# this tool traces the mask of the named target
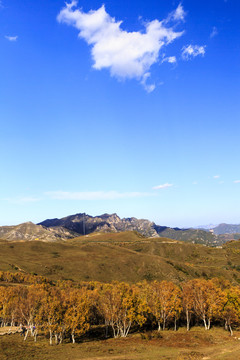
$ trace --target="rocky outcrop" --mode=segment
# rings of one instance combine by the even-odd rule
[[[133,231],[137,231],[143,235],[147,237],[159,237],[154,227],[154,223],[144,219],[129,218],[125,218],[121,219],[117,214],[104,214],[100,216],[93,217],[84,213],[73,215],[59,219],[48,219],[38,224],[49,228],[52,227],[60,226],[72,231],[76,232],[81,235],[89,234],[93,232],[110,232]]]
[[[153,222],[143,219],[138,219],[134,217],[121,219],[117,214],[104,214],[99,216],[93,217],[83,213],[73,215],[59,219],[49,219],[44,221],[40,224],[46,227],[51,227],[60,226],[75,232],[81,235],[86,235],[95,232],[113,232],[132,231],[136,231],[147,237],[165,237],[177,240],[204,244],[214,246],[223,244],[223,240],[218,238],[219,237],[210,232],[198,229],[187,229],[173,228],[157,225]]]
[[[13,241],[31,241],[35,240],[48,241],[58,241],[64,239],[72,238],[78,236],[78,234],[72,232],[67,229],[59,227],[52,228],[48,228],[41,225],[36,225],[31,222],[27,222],[14,226],[6,226],[0,227],[0,238],[4,240]]]
[[[93,217],[84,213],[77,214],[68,216],[60,219],[56,218],[52,219],[48,219],[36,225],[30,222],[25,223],[15,226],[4,226],[0,227],[0,239],[4,239],[10,241],[16,241],[20,240],[29,241],[37,240],[46,241],[56,241],[69,239],[83,235],[87,235],[96,232],[102,232],[104,233],[111,232],[136,231],[142,235],[149,238],[164,237],[176,240],[198,243],[213,246],[221,245],[229,240],[237,238],[238,234],[233,234],[217,235],[212,232],[199,229],[182,229],[156,225],[155,223],[145,219],[138,219],[134,217],[121,219],[116,213],[112,214],[105,214]]]

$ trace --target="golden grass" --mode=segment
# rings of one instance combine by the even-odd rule
[[[37,241],[25,242],[14,242],[0,241],[0,270],[5,271],[23,271],[45,276],[53,280],[62,279],[71,279],[75,281],[87,281],[94,280],[104,282],[115,280],[135,283],[142,280],[168,280],[176,283],[193,278],[202,277],[208,278],[215,277],[223,277],[234,282],[240,282],[240,242],[236,241],[226,245],[221,249],[175,241],[163,238],[153,239],[148,239],[134,232],[126,232],[122,233],[94,234],[81,237],[65,242],[57,242],[49,243]]]
[[[232,338],[224,329],[217,328],[207,331],[202,328],[194,328],[188,333],[184,328],[176,332],[172,331],[166,331],[162,332],[162,338],[154,338],[154,334],[151,340],[142,339],[141,334],[136,334],[124,339],[113,339],[93,341],[84,340],[80,343],[74,344],[68,343],[50,346],[45,338],[41,337],[37,343],[34,343],[33,339],[29,337],[25,343],[19,334],[13,335],[0,336],[0,356],[1,360],[27,360],[31,359],[40,360],[78,360],[82,359],[95,360],[160,360],[165,359],[188,360],[198,359],[229,360],[235,360],[239,359],[240,343],[238,339],[240,332],[236,332]]]

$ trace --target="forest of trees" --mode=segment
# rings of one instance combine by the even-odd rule
[[[178,286],[172,282],[166,281],[143,282],[133,285],[121,282],[114,282],[109,284],[96,282],[82,282],[77,285],[67,281],[51,282],[43,277],[19,273],[0,272],[0,280],[2,284],[0,288],[0,326],[19,326],[25,328],[24,339],[25,341],[30,333],[36,340],[39,333],[44,333],[48,336],[50,343],[62,343],[68,336],[74,344],[76,339],[83,335],[93,326],[105,326],[106,336],[125,337],[132,331],[142,331],[147,328],[162,330],[173,327],[176,331],[179,326],[186,326],[187,331],[196,324],[203,324],[206,330],[210,329],[211,325],[224,326],[232,336],[234,326],[240,324],[240,288],[223,279],[196,279],[190,280]]]

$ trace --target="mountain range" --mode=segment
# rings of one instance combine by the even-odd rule
[[[96,232],[112,232],[135,231],[148,238],[166,237],[172,239],[193,242],[211,245],[219,245],[218,237],[212,233],[201,230],[189,229],[171,228],[169,227],[156,225],[155,223],[145,219],[138,219],[134,217],[121,219],[116,213],[112,214],[104,214],[100,216],[93,217],[83,213],[69,216],[60,219],[49,219],[37,224],[53,230],[56,227],[64,228],[78,233],[82,235],[87,235]]]
[[[211,231],[215,234],[217,235],[228,234],[239,234],[240,232],[240,223],[239,225],[231,224],[222,223],[216,226],[210,227],[208,229],[204,228],[203,229],[203,230],[207,230]]]
[[[127,231],[135,231],[147,238],[167,238],[187,242],[203,244],[211,246],[219,246],[229,240],[240,238],[240,225],[235,225],[221,224],[212,229],[195,229],[191,228],[187,229],[173,228],[165,226],[156,225],[155,223],[145,219],[138,219],[134,217],[121,219],[116,213],[112,214],[105,214],[93,217],[84,213],[77,214],[68,216],[60,219],[56,218],[52,219],[48,219],[36,224],[29,222],[14,226],[0,226],[0,238],[4,240],[13,241],[28,241],[39,240],[47,242],[51,242],[75,238],[81,235],[88,235],[92,233],[115,233]]]

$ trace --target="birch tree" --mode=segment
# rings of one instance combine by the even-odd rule
[[[224,292],[225,296],[225,302],[222,309],[222,316],[225,321],[225,328],[229,330],[231,337],[233,334],[233,330],[232,328],[234,324],[239,325],[240,321],[240,291],[239,287],[232,287],[228,289],[227,288]]]
[[[89,322],[90,308],[91,304],[90,299],[90,292],[84,289],[70,289],[64,292],[64,304],[66,308],[63,321],[65,326],[66,331],[69,331],[72,339],[72,343],[75,343],[75,336],[79,336],[83,334],[88,330],[90,326]]]
[[[159,282],[155,281],[149,285],[149,291],[148,302],[150,309],[156,320],[158,324],[158,331],[165,329],[167,321],[174,319],[176,324],[177,319],[180,315],[181,309],[181,294],[180,290],[176,285],[171,282],[165,281]]]

